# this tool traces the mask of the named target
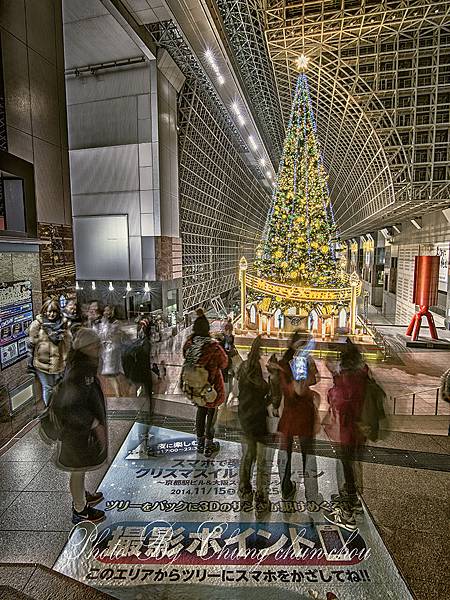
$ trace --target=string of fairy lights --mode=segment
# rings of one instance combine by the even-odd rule
[[[255,266],[258,276],[273,281],[295,285],[306,285],[320,287],[340,285],[340,281],[335,254],[336,228],[327,182],[327,176],[324,166],[317,134],[317,129],[306,74],[307,57],[300,57],[298,66],[300,71],[296,87],[280,165],[273,192],[272,204],[265,230],[262,245],[258,251]]]

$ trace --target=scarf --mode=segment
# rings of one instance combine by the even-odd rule
[[[192,341],[191,345],[186,352],[185,360],[185,364],[191,366],[195,366],[199,361],[201,357],[204,347],[214,341],[209,337],[195,336]]]
[[[59,319],[55,321],[44,319],[41,325],[52,343],[58,346],[63,339],[66,329],[66,323],[63,319]]]

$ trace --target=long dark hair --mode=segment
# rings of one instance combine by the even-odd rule
[[[261,376],[261,364],[260,366],[261,350],[262,340],[261,335],[258,335],[253,342],[246,361],[246,378],[251,381],[257,381]]]

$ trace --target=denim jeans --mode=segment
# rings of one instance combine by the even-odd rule
[[[338,491],[340,495],[353,498],[357,496],[357,489],[362,492],[362,476],[360,464],[358,460],[360,453],[360,448],[357,446],[348,446],[342,445],[337,448],[336,474],[338,486]]]
[[[42,389],[42,399],[47,407],[49,402],[51,392],[53,388],[63,376],[63,372],[60,373],[50,374],[36,369],[36,373],[41,385]]]
[[[217,417],[217,408],[209,408],[202,406],[197,407],[196,424],[196,433],[198,438],[202,438],[206,435],[206,441],[212,441],[214,437],[215,432],[214,427]]]

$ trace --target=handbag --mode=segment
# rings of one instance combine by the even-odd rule
[[[329,439],[333,441],[340,442],[341,440],[341,428],[340,417],[339,413],[330,406],[321,424],[323,428]]]
[[[59,381],[52,390],[50,396],[48,405],[44,411],[39,416],[39,433],[44,442],[50,445],[55,444],[60,439],[61,425],[54,410],[54,406],[55,400],[60,392],[62,385],[62,381]]]
[[[273,413],[273,409],[272,407],[268,408],[266,419],[266,423],[267,431],[270,434],[275,434],[278,432],[278,428],[280,420],[280,415],[274,415]]]

